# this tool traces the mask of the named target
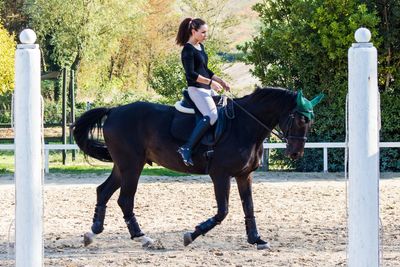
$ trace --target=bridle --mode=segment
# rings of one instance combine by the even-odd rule
[[[297,109],[295,109],[289,114],[288,118],[286,122],[286,127],[285,127],[287,130],[285,134],[283,135],[286,141],[286,143],[289,139],[293,139],[302,140],[305,142],[307,141],[306,133],[305,131],[304,136],[297,136],[291,135],[291,132],[293,124],[295,118],[295,114],[297,111]]]
[[[288,146],[288,141],[291,139],[303,140],[305,143],[307,139],[306,135],[306,131],[304,135],[305,136],[297,136],[291,135],[293,124],[295,117],[295,113],[298,112],[296,108],[293,109],[289,115],[285,123],[286,129],[286,131],[283,131],[275,129],[276,128],[272,129],[271,128],[267,126],[252,114],[249,112],[239,104],[232,98],[225,96],[232,101],[231,102],[239,108],[249,116],[256,121],[267,130],[270,132],[283,142],[285,142]],[[233,114],[230,118],[230,119],[235,118]]]

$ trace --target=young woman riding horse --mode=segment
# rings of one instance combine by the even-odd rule
[[[183,46],[181,57],[183,66],[185,70],[189,96],[203,116],[194,129],[187,143],[180,147],[177,152],[181,154],[184,163],[189,166],[194,164],[191,157],[193,147],[197,144],[205,132],[216,122],[218,117],[216,105],[213,100],[212,96],[216,94],[214,90],[218,92],[223,89],[228,90],[230,89],[229,85],[224,81],[213,73],[208,67],[208,57],[205,51],[203,43],[207,38],[208,25],[202,19],[198,18],[195,19],[187,18],[181,22],[176,39],[177,44]]]
[[[176,151],[183,143],[171,134],[171,124],[178,111],[172,106],[143,102],[137,102],[113,108],[98,108],[87,111],[72,126],[76,143],[84,153],[99,160],[114,162],[113,170],[107,180],[97,188],[97,199],[91,232],[85,234],[85,245],[91,243],[94,235],[103,232],[107,203],[115,191],[120,190],[118,201],[132,239],[138,240],[145,244],[150,242],[141,229],[134,213],[134,201],[140,175],[145,164],[154,162],[169,169],[186,173],[209,174],[212,179],[217,207],[216,214],[195,227],[194,231],[184,234],[184,246],[188,245],[199,236],[205,234],[224,220],[228,213],[231,178],[236,179],[245,217],[245,227],[249,244],[256,244],[258,249],[268,248],[268,244],[258,234],[253,206],[251,173],[258,168],[263,150],[263,141],[270,135],[273,128],[278,125],[283,133],[277,135],[287,143],[286,154],[293,159],[301,157],[303,153],[306,137],[314,117],[313,108],[322,98],[318,97],[310,101],[304,98],[301,92],[293,92],[288,90],[272,88],[258,89],[251,94],[242,98],[233,99],[235,117],[230,120],[229,130],[222,135],[214,149],[214,154],[210,164],[209,160],[203,156],[209,147],[200,144],[193,155],[194,166],[185,165]],[[104,141],[95,136],[102,130]]]

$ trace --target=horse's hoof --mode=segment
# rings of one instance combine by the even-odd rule
[[[266,250],[271,250],[270,244],[267,242],[266,243],[258,244],[257,245],[257,250],[264,250],[268,249]]]
[[[90,232],[86,232],[84,235],[84,241],[83,239],[84,245],[85,247],[91,244],[92,242],[93,244],[94,236],[96,235]]]
[[[147,248],[153,245],[154,244],[154,240],[150,238],[145,235],[135,238],[140,242],[141,242],[143,248]]]
[[[187,246],[193,242],[191,235],[191,234],[190,232],[186,232],[184,235],[184,246]]]

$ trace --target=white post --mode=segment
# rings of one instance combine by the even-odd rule
[[[326,174],[328,171],[328,149],[329,148],[325,147],[323,149],[323,170]]]
[[[45,169],[45,173],[48,174],[49,172],[49,149],[44,149],[45,155],[44,163]]]
[[[26,267],[27,266],[43,266],[43,224],[42,220],[43,210],[42,181],[42,152],[41,119],[40,76],[40,55],[39,46],[35,44],[36,38],[36,34],[30,29],[23,30],[19,37],[22,44],[17,45],[15,60],[15,162],[15,172],[16,222],[15,232],[16,256],[16,266]]]
[[[356,41],[348,51],[349,75],[348,81],[349,89],[349,168],[349,186],[348,195],[349,205],[348,228],[349,239],[348,252],[348,266],[353,267],[358,266],[362,267],[379,266],[379,141],[378,108],[377,63],[377,50],[370,41],[371,33],[367,28],[361,28],[356,31],[355,36]]]

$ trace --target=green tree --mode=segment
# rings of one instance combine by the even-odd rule
[[[324,92],[327,96],[324,100],[325,105],[317,106],[317,116],[313,130],[310,134],[309,141],[345,141],[345,101],[347,90],[347,53],[348,49],[354,41],[354,33],[357,28],[364,26],[372,30],[373,39],[376,46],[380,46],[380,41],[376,27],[379,21],[375,11],[370,11],[365,4],[361,4],[355,0],[346,1],[336,0],[274,0],[255,5],[254,9],[259,13],[262,24],[260,32],[253,40],[240,47],[245,54],[245,61],[255,65],[253,73],[264,85],[281,86],[295,90],[302,89],[310,97],[320,92]],[[316,160],[309,160],[315,155],[314,151],[306,151],[305,159],[300,161],[296,165],[298,169],[316,170],[320,167],[315,164]],[[343,162],[343,155],[332,151],[330,155],[335,170],[342,168],[338,162]]]
[[[77,94],[78,100],[85,100],[92,101],[99,96],[107,98],[107,93],[103,92],[111,89],[115,91],[113,87],[121,87],[122,81],[111,81],[108,74],[111,58],[118,50],[122,39],[128,37],[133,38],[135,31],[138,27],[137,22],[143,14],[140,7],[146,0],[132,0],[128,1],[116,0],[84,0],[80,1],[68,0],[26,0],[23,9],[29,20],[29,26],[36,31],[43,54],[43,71],[56,71],[62,68],[70,68],[76,70],[76,76],[78,87]]]
[[[400,46],[399,42],[400,38],[400,2],[391,0],[364,0],[364,1],[372,11],[376,11],[380,19],[381,23],[379,23],[378,28],[379,35],[382,40],[382,44],[379,53],[379,62],[380,66],[379,71],[380,80],[379,80],[381,92],[385,92],[394,93],[398,95],[400,94]]]
[[[91,74],[93,67],[89,68],[83,67],[81,75],[86,78],[85,81],[89,84],[95,84],[96,80],[102,81],[103,91],[112,92],[117,92],[112,96],[108,93],[108,98],[119,98],[117,93],[121,92],[125,95],[138,94],[142,96],[146,95],[151,98],[155,97],[155,92],[150,88],[149,84],[152,72],[162,57],[165,58],[166,54],[174,50],[173,40],[178,21],[176,17],[176,11],[172,8],[173,0],[153,0],[149,1],[145,1],[137,7],[140,11],[140,15],[137,19],[134,27],[131,27],[130,32],[124,35],[119,41],[117,49],[113,51],[110,57],[107,68],[102,72],[102,77],[94,77]]]
[[[0,21],[2,21],[4,28],[8,30],[12,34],[16,36],[21,31],[26,27],[28,23],[27,18],[23,11],[24,0],[0,0]]]
[[[184,72],[178,53],[174,54],[171,53],[167,58],[156,63],[150,81],[150,85],[155,91],[166,99],[165,103],[172,104],[178,100],[182,97],[182,90],[187,86],[186,83]]]
[[[378,26],[379,37],[382,41],[378,54],[379,58],[379,85],[381,93],[382,125],[381,140],[386,141],[396,141],[400,140],[400,126],[398,122],[400,115],[400,25],[400,2],[391,0],[366,0],[365,2],[368,6],[370,10],[376,10],[381,22]],[[385,148],[381,150],[381,164],[384,169],[389,170],[400,170],[400,149],[396,148]]]
[[[10,35],[8,31],[0,24],[0,123],[9,123],[11,118],[11,93],[14,87],[14,56],[15,52],[16,44],[14,40],[14,36]]]
[[[26,0],[24,7],[25,13],[28,14],[30,26],[35,30],[42,45],[42,48],[46,50],[48,58],[58,67],[71,67],[73,69],[79,69],[80,64],[83,59],[95,61],[104,58],[108,59],[109,51],[114,51],[118,44],[120,37],[128,32],[131,26],[135,23],[135,19],[139,11],[137,6],[139,1],[129,1],[111,0],[107,1],[93,0],[76,1],[72,0]]]
[[[174,32],[177,24],[176,13],[172,8],[173,0],[148,0],[137,4],[138,12],[134,25],[124,25],[130,29],[119,40],[117,47],[111,52],[106,68],[102,68],[98,77],[93,77],[92,72],[94,68],[98,68],[99,66],[93,66],[88,62],[84,63],[82,68],[81,77],[85,77],[84,85],[87,93],[90,89],[90,85],[96,84],[96,81],[101,81],[101,86],[104,92],[116,92],[114,94],[107,93],[107,97],[112,101],[112,98],[118,98],[118,92],[129,95],[131,91],[142,95],[154,95],[154,91],[150,90],[149,83],[152,72],[160,58],[164,58],[173,46],[173,42]],[[94,94],[99,89],[93,88]]]
[[[12,90],[14,86],[14,59],[16,44],[14,40],[14,36],[10,35],[6,29],[0,23],[0,95]]]

